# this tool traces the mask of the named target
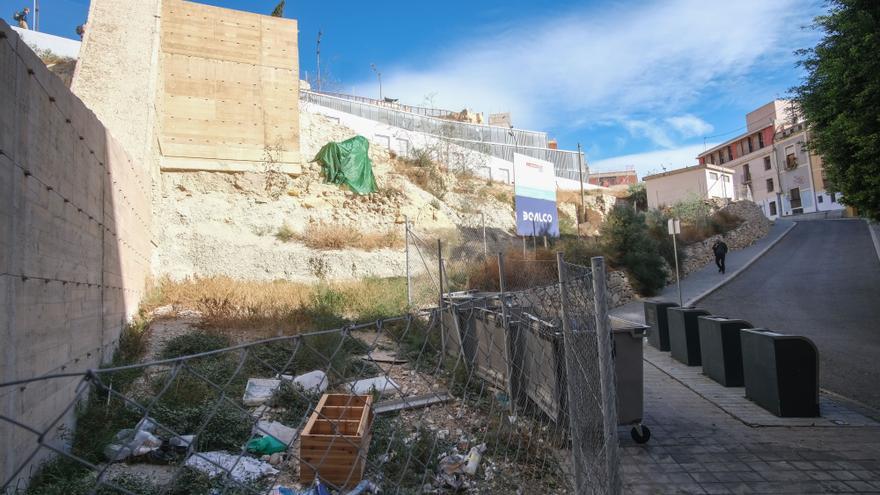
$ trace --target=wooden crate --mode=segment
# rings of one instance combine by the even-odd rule
[[[370,430],[373,417],[372,405],[373,397],[369,395],[324,394],[306,425],[300,437],[300,483],[310,483],[317,477],[338,487],[352,488],[361,481],[371,438]]]

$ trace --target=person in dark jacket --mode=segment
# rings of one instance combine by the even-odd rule
[[[723,241],[719,239],[714,244],[712,247],[712,250],[715,256],[715,261],[720,273],[724,274],[726,269],[725,264],[725,258],[728,251],[728,246]]]

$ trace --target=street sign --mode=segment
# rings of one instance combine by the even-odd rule
[[[559,232],[554,165],[550,162],[515,153],[514,158],[515,198],[517,225],[517,234],[525,236],[548,236],[559,237]]]
[[[679,219],[668,219],[668,231],[669,235],[681,234],[681,227]]]

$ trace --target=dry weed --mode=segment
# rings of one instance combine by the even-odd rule
[[[360,249],[368,251],[387,248],[396,249],[403,247],[403,238],[398,229],[392,229],[376,232],[364,232],[347,225],[333,224],[315,224],[308,226],[304,233],[293,237],[312,249],[328,250],[337,249]]]

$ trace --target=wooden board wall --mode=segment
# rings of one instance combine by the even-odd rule
[[[160,95],[161,121],[160,143],[163,158],[172,158],[176,163],[190,158],[195,162],[254,162],[255,168],[265,162],[267,146],[280,148],[272,158],[282,164],[299,162],[299,136],[297,24],[295,20],[271,17],[177,0],[164,0],[161,33],[162,90]]]

